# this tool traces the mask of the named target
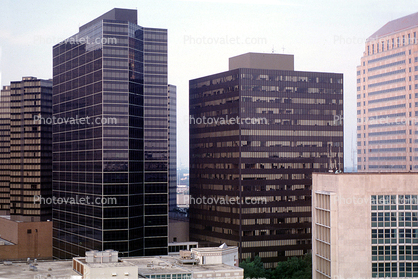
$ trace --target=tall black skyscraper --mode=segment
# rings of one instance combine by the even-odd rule
[[[224,242],[239,247],[240,260],[260,255],[266,267],[273,268],[278,261],[286,260],[287,257],[303,255],[311,249],[311,189],[313,172],[326,172],[330,169],[343,169],[343,122],[333,120],[336,115],[341,115],[343,108],[343,74],[294,71],[293,55],[250,53],[230,58],[230,70],[190,81],[190,240],[218,244]]]
[[[168,87],[168,101],[169,105],[168,109],[169,127],[168,126],[169,132],[169,143],[168,141],[169,147],[169,210],[172,211],[177,205],[177,170],[176,166],[177,166],[176,162],[177,158],[176,153],[177,149],[176,138],[177,140],[176,127],[177,122],[176,119],[177,114],[176,111],[176,86],[169,84]]]
[[[52,218],[52,204],[37,202],[40,195],[46,199],[51,198],[52,188],[52,125],[36,120],[42,117],[46,119],[51,117],[52,109],[52,81],[38,79],[34,77],[23,77],[21,81],[12,81],[9,86],[4,86],[0,96],[0,215],[10,215],[11,220],[22,221],[45,221]]]
[[[78,33],[53,47],[53,115],[58,123],[72,118],[85,119],[75,124],[53,124],[53,195],[57,198],[76,198],[76,204],[56,203],[53,209],[54,228],[53,233],[54,257],[65,258],[84,254],[85,250],[95,249],[99,250],[112,249],[118,250],[123,256],[167,254],[168,206],[168,164],[167,29],[145,28],[137,25],[137,10],[114,9],[79,28]]]

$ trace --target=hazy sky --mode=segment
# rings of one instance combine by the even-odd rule
[[[0,81],[2,86],[27,75],[45,79],[52,78],[52,46],[78,32],[78,27],[101,15],[114,7],[134,9],[138,9],[138,24],[145,27],[168,28],[168,47],[169,83],[177,86],[178,97],[178,162],[188,165],[188,80],[228,70],[228,58],[248,52],[282,53],[293,54],[295,58],[295,71],[315,71],[344,73],[345,153],[345,166],[352,166],[352,144],[355,140],[356,120],[356,67],[359,63],[363,52],[365,39],[389,21],[418,11],[418,1],[406,0],[391,1],[387,0],[376,1],[296,0],[261,0],[251,1],[225,0],[141,1],[126,1],[82,0],[60,1],[0,0]]]

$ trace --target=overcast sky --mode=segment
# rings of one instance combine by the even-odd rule
[[[145,27],[168,28],[168,47],[169,83],[177,86],[178,97],[178,162],[188,165],[188,80],[228,70],[228,58],[248,52],[280,53],[293,54],[295,58],[295,71],[314,71],[344,73],[345,155],[345,166],[351,166],[353,151],[352,144],[355,140],[356,120],[356,67],[359,63],[363,52],[365,39],[389,21],[418,11],[418,1],[406,0],[391,1],[387,0],[376,1],[296,0],[242,0],[194,0],[172,1],[168,0],[138,1],[126,1],[82,0],[60,1],[0,0],[0,81],[2,86],[26,76],[34,76],[45,79],[52,78],[52,46],[64,39],[78,32],[78,27],[116,7],[134,9],[138,9],[138,24]]]

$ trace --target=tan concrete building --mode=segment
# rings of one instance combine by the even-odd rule
[[[313,226],[312,232],[313,278],[377,278],[388,277],[393,278],[418,277],[418,189],[416,185],[418,178],[418,173],[354,173],[350,174],[313,174],[312,222]]]
[[[20,260],[29,258],[44,259],[52,259],[52,222],[48,221],[38,222],[29,222],[13,221],[4,217],[0,217],[0,260]]]
[[[219,247],[191,249],[191,251],[181,251],[180,255],[170,256],[140,257],[134,257],[118,259],[117,252],[112,250],[100,251],[92,251],[86,252],[86,257],[81,257],[73,258],[73,270],[79,274],[85,279],[120,278],[128,278],[175,279],[210,278],[243,279],[243,269],[236,266],[237,262],[233,260],[238,258],[238,247],[229,247],[224,244]]]
[[[189,219],[183,214],[174,213],[170,215],[169,222],[169,243],[172,242],[188,242],[189,240]]]
[[[357,167],[360,172],[389,171],[403,172],[408,171],[418,171],[418,142],[416,138],[418,133],[417,127],[418,117],[418,46],[417,42],[418,22],[418,12],[404,17],[390,21],[378,30],[367,39],[361,63],[357,68]]]

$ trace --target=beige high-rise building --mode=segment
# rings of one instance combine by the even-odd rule
[[[418,120],[418,46],[417,42],[418,24],[418,12],[404,17],[390,21],[378,30],[367,39],[361,63],[357,68],[357,165],[358,171],[368,172],[381,171],[395,171],[399,172],[418,171],[418,132],[417,128]]]
[[[359,278],[418,278],[418,189],[416,185],[418,178],[418,173],[376,173],[324,174],[314,173],[313,177],[312,196],[312,243],[313,279],[326,278],[338,279]]]

